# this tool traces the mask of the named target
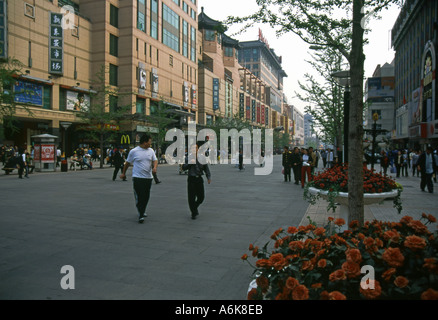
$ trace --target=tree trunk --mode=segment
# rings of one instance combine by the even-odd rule
[[[350,67],[351,89],[348,140],[349,138],[348,149],[349,166],[348,179],[349,201],[349,221],[358,220],[360,225],[364,225],[364,209],[363,186],[363,151],[362,147],[363,127],[363,89],[364,63],[365,57],[363,51],[364,30],[361,25],[361,20],[364,15],[361,10],[364,5],[364,0],[353,0],[353,20],[352,43],[352,50],[350,56]]]

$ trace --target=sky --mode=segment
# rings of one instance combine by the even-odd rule
[[[226,34],[240,41],[249,41],[258,39],[258,28],[260,27],[271,48],[274,49],[277,56],[282,56],[283,61],[282,66],[288,77],[283,79],[284,87],[284,92],[289,104],[293,105],[303,112],[306,104],[296,97],[296,92],[301,92],[298,85],[298,81],[303,82],[305,73],[312,73],[312,69],[306,61],[311,59],[310,55],[313,51],[309,49],[309,45],[293,34],[289,33],[277,38],[274,30],[269,25],[258,25],[254,28],[250,29],[244,33],[236,35],[234,34],[239,30],[238,26],[229,28]],[[371,77],[378,64],[383,65],[386,63],[391,63],[394,58],[394,52],[391,47],[390,32],[398,16],[400,9],[394,5],[382,11],[380,20],[373,19],[369,21],[367,27],[371,30],[366,36],[370,42],[363,48],[366,56],[365,65],[365,77]],[[226,19],[229,15],[238,16],[243,16],[256,12],[258,7],[255,0],[198,0],[198,15],[201,11],[201,7],[204,7],[204,11],[206,15],[215,20],[221,21]]]

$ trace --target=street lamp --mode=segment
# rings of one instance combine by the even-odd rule
[[[344,141],[343,160],[344,163],[348,163],[348,142],[349,120],[350,98],[350,70],[345,70],[332,73],[331,76],[335,81],[339,85],[345,88],[344,93],[344,102],[343,100],[344,106],[344,130],[343,139]]]
[[[376,138],[378,134],[386,133],[388,131],[384,129],[377,129],[377,121],[379,120],[379,116],[377,112],[375,112],[372,116],[373,121],[373,125],[371,130],[367,129],[363,130],[366,131],[364,132],[371,133],[372,137],[372,143],[371,166],[371,170],[375,169],[374,168],[375,154],[376,142]]]

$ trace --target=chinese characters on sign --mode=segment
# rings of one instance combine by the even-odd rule
[[[7,52],[7,31],[6,33],[7,28],[7,24],[6,22],[7,18],[6,1],[4,0],[0,0],[0,58],[4,58],[5,59],[8,57]]]
[[[213,78],[213,110],[215,110],[219,109],[219,78]]]
[[[54,74],[63,74],[63,33],[62,24],[63,14],[51,12],[50,15],[50,21],[49,30],[50,34],[49,39],[49,73]]]
[[[192,109],[196,109],[197,99],[197,90],[196,85],[192,85]]]

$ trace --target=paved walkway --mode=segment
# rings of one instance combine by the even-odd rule
[[[390,199],[385,200],[382,204],[366,205],[364,211],[365,221],[371,221],[375,219],[383,221],[398,221],[405,215],[411,216],[415,219],[420,219],[422,213],[431,214],[435,216],[438,221],[438,184],[434,182],[434,194],[427,193],[427,187],[425,192],[420,191],[420,177],[413,177],[410,170],[410,176],[397,178],[396,179],[395,174],[388,174],[404,187],[401,196],[403,209],[400,215],[393,205],[393,201]],[[339,217],[339,210],[327,212],[327,202],[319,199],[315,205],[310,205],[299,225],[307,225],[309,222],[308,217],[319,226],[324,226],[327,222],[329,217]],[[436,230],[437,224],[429,224],[430,231]],[[380,165],[375,166],[376,171],[380,171]]]
[[[159,176],[163,183],[158,185],[153,184],[145,224],[138,224],[131,182],[112,181],[112,168],[51,173],[34,173],[27,179],[18,179],[16,173],[0,176],[0,299],[121,299],[164,300],[245,300],[253,269],[239,258],[245,253],[249,254],[248,247],[250,243],[263,247],[275,230],[308,222],[307,215],[315,220],[329,216],[323,203],[311,207],[304,199],[301,187],[284,181],[281,172],[281,156],[274,156],[274,172],[268,176],[254,176],[253,165],[247,165],[245,172],[240,172],[232,165],[212,165],[212,185],[205,185],[206,199],[200,210],[200,219],[191,220],[186,197],[186,176],[180,175],[176,166],[159,165]],[[403,199],[404,213],[417,217],[423,212],[437,216],[437,194],[422,193],[419,189],[419,177],[397,179],[404,186]],[[367,217],[371,218],[396,220],[400,218],[389,202],[381,205],[367,207]],[[66,265],[73,266],[75,274],[75,290],[62,290],[60,283],[65,274],[61,273],[61,268]]]

